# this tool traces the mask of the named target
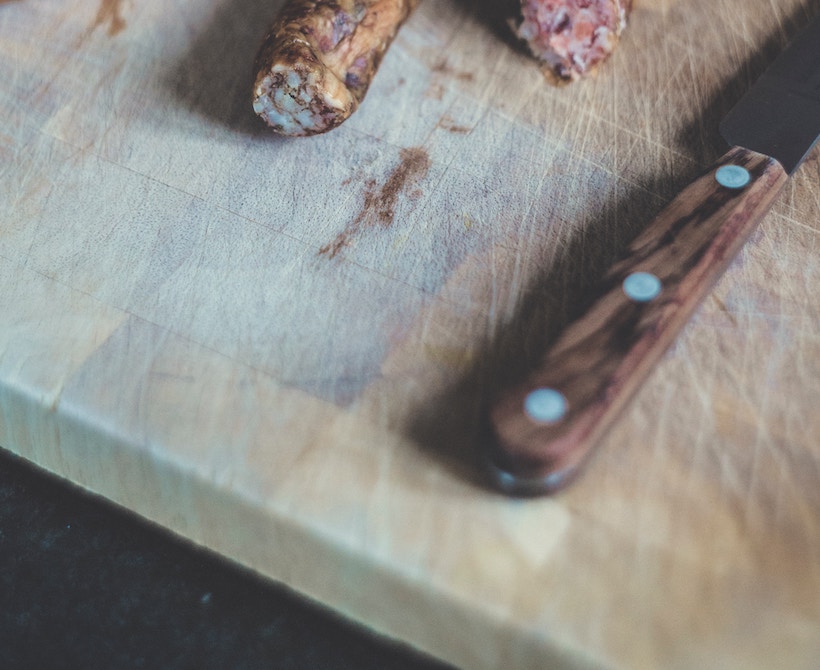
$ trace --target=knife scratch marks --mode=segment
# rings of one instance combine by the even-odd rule
[[[420,190],[410,188],[426,176],[431,163],[428,153],[421,147],[401,149],[399,164],[388,177],[384,184],[379,187],[375,179],[368,180],[365,185],[364,202],[360,211],[357,215],[333,241],[321,247],[317,253],[332,259],[341,251],[352,244],[353,238],[367,228],[371,228],[378,225],[387,229],[393,222],[400,196],[406,192],[414,199],[422,195]]]

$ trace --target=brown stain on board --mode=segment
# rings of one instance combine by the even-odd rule
[[[123,0],[101,0],[96,16],[90,28],[89,32],[108,24],[107,33],[111,38],[118,34],[126,27],[126,23],[122,15],[122,10]]]
[[[470,127],[458,124],[449,116],[445,114],[439,121],[437,125],[443,129],[456,134],[468,134],[472,129]]]
[[[442,58],[433,65],[431,69],[432,72],[452,78],[464,82],[472,82],[475,77],[474,73],[469,71],[461,71],[454,68],[446,58]]]
[[[475,76],[473,72],[465,71],[460,71],[453,67],[445,57],[435,62],[430,68],[433,78],[424,94],[425,97],[437,100],[442,100],[446,89],[446,80],[454,80],[466,83],[474,81]]]
[[[420,147],[401,149],[399,164],[390,175],[384,184],[379,187],[375,179],[371,179],[366,182],[364,201],[360,212],[332,242],[319,248],[318,254],[328,256],[331,260],[344,248],[351,245],[352,239],[364,229],[376,226],[388,227],[394,221],[397,204],[401,195],[409,192],[410,197],[420,197],[421,190],[411,188],[428,173],[430,165],[430,158],[426,151]]]

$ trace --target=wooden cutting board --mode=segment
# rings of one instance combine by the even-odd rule
[[[508,36],[501,7],[488,0],[427,0],[402,30],[359,112],[340,129],[313,139],[285,139],[269,135],[250,111],[251,60],[278,3],[253,0],[19,0],[0,4],[0,444],[38,464],[371,626],[464,668],[816,668],[820,652],[820,169],[816,152],[795,176],[769,217],[656,370],[578,483],[552,499],[508,500],[485,485],[475,454],[481,398],[534,359],[611,259],[672,195],[723,151],[716,124],[785,43],[820,10],[810,0],[641,0],[616,57],[588,81],[554,89]]]

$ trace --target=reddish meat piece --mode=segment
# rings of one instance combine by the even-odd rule
[[[631,8],[632,0],[521,0],[521,18],[515,27],[517,35],[525,41],[533,55],[543,62],[548,71],[562,81],[573,81],[589,73],[613,52],[626,25],[627,16]]]

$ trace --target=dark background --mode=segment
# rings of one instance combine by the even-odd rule
[[[215,555],[183,541],[125,511],[32,467],[26,462],[0,449],[0,669],[48,670],[52,668],[107,669],[173,669],[177,668],[363,670],[371,669],[442,670],[447,668],[405,646],[380,638],[279,586]]]

